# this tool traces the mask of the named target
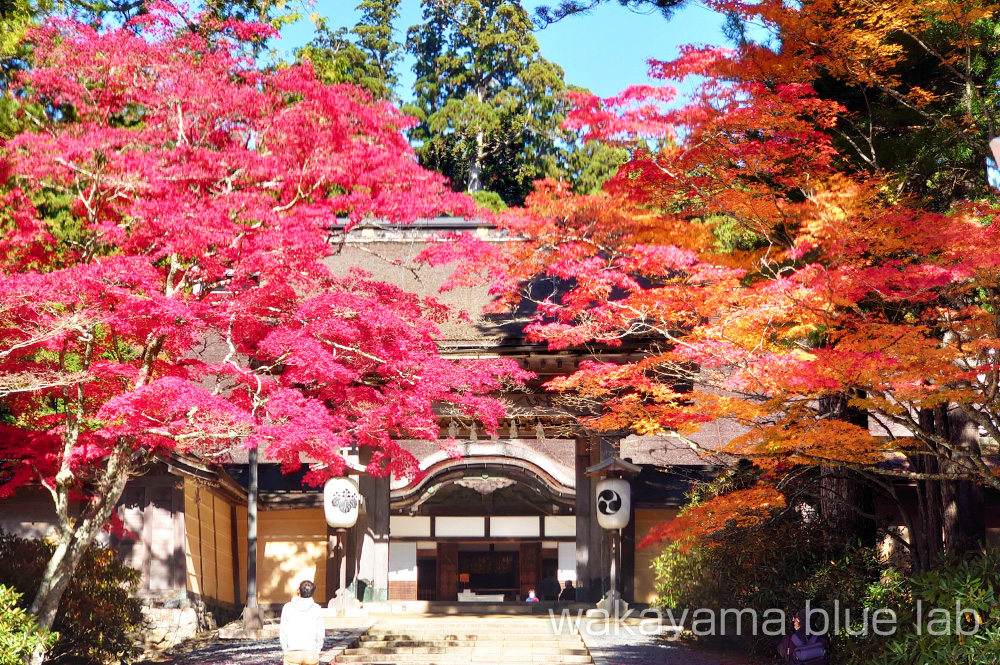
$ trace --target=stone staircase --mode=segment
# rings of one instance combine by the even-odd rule
[[[530,664],[545,665],[553,663],[590,665],[594,662],[575,627],[563,625],[561,630],[547,617],[500,616],[488,617],[455,616],[447,617],[421,617],[380,619],[354,646],[343,651],[334,659],[335,663],[439,665],[501,665]]]

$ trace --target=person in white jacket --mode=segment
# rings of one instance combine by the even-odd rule
[[[297,596],[283,606],[281,614],[279,636],[283,655],[283,665],[317,665],[325,636],[325,629],[323,616],[320,606],[314,602],[313,597],[316,587],[312,581],[302,581],[298,587]]]

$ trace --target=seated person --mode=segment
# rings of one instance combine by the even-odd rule
[[[527,597],[524,601],[530,603],[535,603],[539,602],[538,596],[536,597],[534,589],[530,589]]]
[[[558,600],[562,602],[576,602],[576,589],[571,580],[567,580],[563,589],[559,596]]]
[[[778,647],[778,651],[785,664],[792,665],[829,665],[830,643],[826,636],[813,633],[807,625],[807,618],[805,610],[799,610],[793,617],[793,632],[783,637]]]

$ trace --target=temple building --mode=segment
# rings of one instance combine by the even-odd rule
[[[597,602],[609,588],[612,565],[611,532],[598,526],[595,469],[626,469],[630,487],[629,518],[614,552],[619,590],[627,602],[649,603],[656,594],[650,563],[658,549],[635,547],[653,525],[676,516],[692,483],[713,477],[727,460],[713,453],[743,431],[733,422],[712,421],[692,437],[700,451],[669,435],[642,437],[626,432],[592,432],[581,428],[580,419],[601,407],[543,390],[542,383],[572,372],[584,360],[626,363],[642,357],[640,348],[578,348],[554,352],[526,340],[522,330],[530,311],[492,318],[481,314],[490,297],[485,289],[462,288],[438,294],[452,268],[416,266],[414,260],[426,243],[443,231],[464,231],[500,241],[496,231],[472,221],[445,218],[410,227],[366,226],[352,230],[328,263],[337,273],[361,266],[376,278],[424,295],[433,295],[469,314],[471,320],[443,325],[442,353],[454,358],[508,357],[537,376],[524,388],[504,395],[509,412],[497,431],[490,433],[479,423],[444,407],[439,410],[439,438],[457,440],[460,456],[442,450],[436,441],[400,441],[419,461],[421,473],[414,479],[354,475],[362,498],[357,524],[339,532],[326,524],[322,489],[302,484],[303,471],[286,475],[268,459],[260,460],[255,574],[248,573],[248,507],[249,467],[246,451],[238,448],[211,460],[191,455],[163,455],[129,483],[118,509],[127,531],[115,539],[122,557],[142,573],[142,596],[155,605],[210,608],[221,620],[237,615],[246,602],[248,583],[254,579],[261,607],[275,609],[288,600],[301,579],[316,581],[318,600],[412,612],[436,603],[521,601],[547,578],[574,582],[579,602]],[[2,502],[0,528],[33,537],[45,535],[52,520],[44,492],[28,490]],[[367,450],[344,450],[357,469],[364,468]],[[884,510],[880,515],[889,524],[895,518]]]
[[[579,601],[598,601],[609,586],[610,554],[608,534],[596,524],[593,482],[586,470],[614,456],[635,467],[629,521],[618,548],[619,586],[627,601],[649,602],[654,595],[650,550],[636,550],[635,543],[654,523],[671,518],[683,504],[689,483],[713,475],[716,463],[672,439],[583,431],[577,417],[600,406],[576,403],[543,390],[542,383],[573,371],[581,361],[626,362],[641,356],[627,347],[551,352],[524,339],[525,312],[506,317],[485,317],[480,314],[490,299],[486,289],[463,288],[438,294],[452,267],[416,266],[413,261],[428,241],[442,232],[466,231],[490,240],[497,232],[474,221],[444,218],[409,227],[369,225],[352,230],[328,264],[338,273],[360,265],[376,278],[424,295],[433,295],[470,315],[470,321],[443,325],[442,353],[454,358],[509,357],[537,375],[525,389],[507,394],[508,414],[498,431],[489,434],[481,424],[442,408],[439,416],[440,438],[457,440],[461,456],[446,454],[435,441],[400,441],[420,462],[421,475],[414,479],[356,477],[363,498],[356,526],[338,534],[324,520],[322,489],[302,484],[303,472],[286,475],[266,459],[260,462],[255,581],[261,606],[267,608],[286,602],[300,579],[314,579],[320,600],[331,601],[342,586],[359,602],[399,604],[470,601],[517,602],[548,577],[575,583]],[[115,540],[122,557],[142,573],[142,595],[154,604],[209,607],[221,616],[237,613],[245,603],[248,583],[247,536],[248,459],[246,451],[235,449],[226,456],[208,459],[186,454],[161,457],[128,485],[118,510],[127,531]],[[28,490],[4,502],[0,527],[23,535],[43,535],[51,522],[44,494]],[[699,440],[706,449],[721,447],[733,434],[732,428],[714,422]],[[344,452],[363,466],[365,449]]]
[[[627,347],[598,351],[582,349],[553,352],[523,339],[524,312],[508,317],[484,317],[480,313],[490,300],[485,288],[437,292],[453,268],[417,266],[412,262],[427,241],[442,232],[467,231],[488,239],[496,232],[473,221],[440,218],[414,227],[355,228],[330,264],[337,272],[361,265],[375,277],[423,295],[433,295],[470,315],[471,322],[445,324],[442,352],[453,358],[508,357],[536,375],[526,388],[503,396],[508,406],[507,417],[496,432],[488,433],[482,424],[442,407],[439,417],[439,438],[458,441],[459,457],[443,451],[437,441],[399,441],[419,460],[421,473],[416,479],[356,477],[363,500],[358,525],[338,536],[324,521],[321,489],[302,485],[302,473],[285,475],[274,464],[261,464],[257,583],[262,606],[284,603],[299,578],[314,578],[324,599],[331,600],[342,583],[354,598],[365,603],[482,602],[518,602],[547,577],[574,582],[579,601],[597,601],[607,590],[611,556],[607,534],[596,523],[593,482],[586,469],[616,456],[636,466],[629,524],[621,536],[619,587],[626,599],[646,603],[655,596],[650,550],[636,550],[635,543],[651,526],[676,514],[692,481],[714,475],[715,464],[674,439],[581,431],[579,417],[596,408],[544,391],[542,383],[574,371],[581,361],[630,362],[642,356]],[[202,577],[192,571],[218,569],[228,580],[216,585],[238,604],[245,567],[245,510],[242,499],[183,474],[189,510],[210,493],[213,504],[227,504],[221,512],[202,509],[231,537],[209,542],[216,528],[188,529],[187,590],[197,593]],[[245,453],[238,451],[216,471],[245,492],[249,480]],[[718,448],[733,435],[733,430],[714,423],[698,441],[707,449]],[[366,462],[364,449],[345,452],[361,466]]]

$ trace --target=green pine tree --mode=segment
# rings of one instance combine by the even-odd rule
[[[10,83],[19,71],[27,67],[29,52],[21,43],[27,29],[39,21],[45,6],[34,0],[0,0],[0,139],[8,138],[23,130],[27,120],[19,114],[18,110],[25,102],[7,93]]]
[[[566,90],[562,68],[542,58],[527,13],[515,0],[423,0],[423,23],[408,30],[407,50],[416,58],[415,104],[405,109],[421,122],[412,134],[421,163],[449,177],[456,190],[474,192],[485,190],[498,192],[508,204],[520,203],[536,178],[564,176],[565,151],[575,138],[560,128],[564,115],[564,94]]]
[[[323,18],[316,17],[317,35],[308,45],[297,51],[297,58],[311,62],[320,78],[327,83],[352,83],[366,89],[377,99],[396,100],[396,88],[398,84],[397,66],[402,57],[402,45],[393,39],[393,24],[399,15],[398,7],[401,0],[364,0],[357,8],[363,13],[360,21],[351,29],[342,28],[331,30]]]

